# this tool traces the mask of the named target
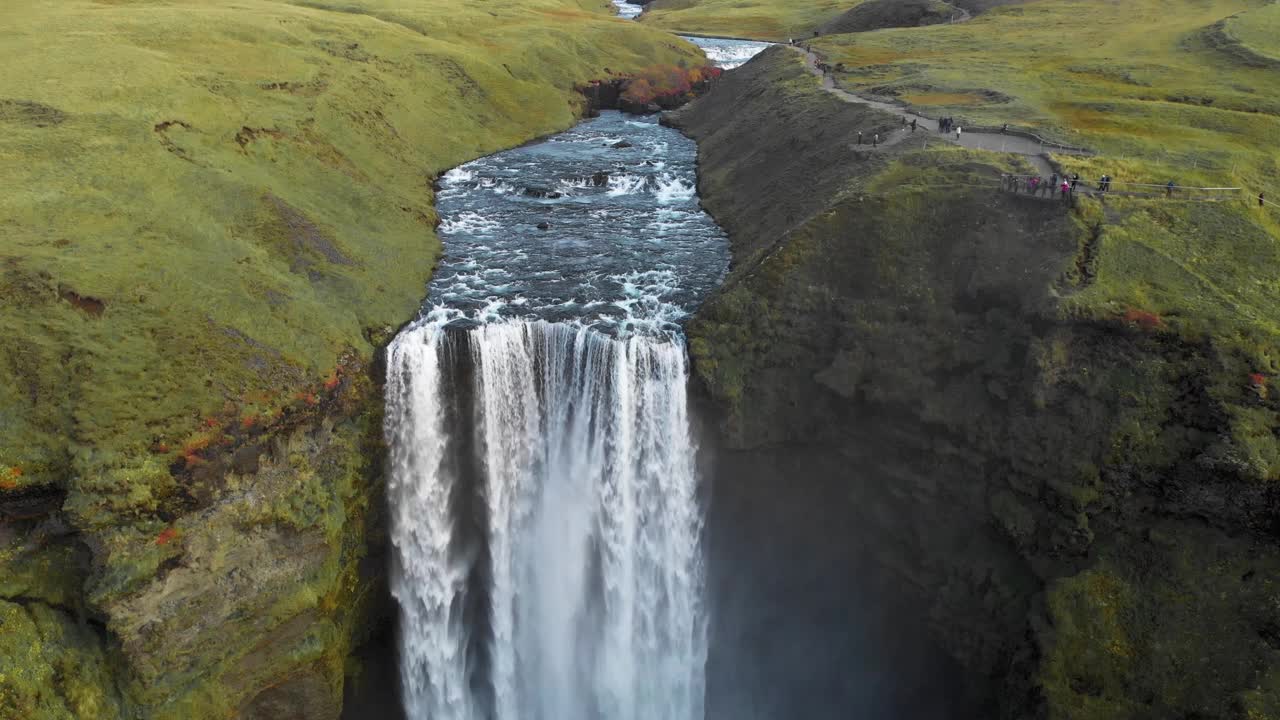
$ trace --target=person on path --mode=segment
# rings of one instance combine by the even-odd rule
[[[873,147],[878,147],[879,139],[879,135],[878,133],[874,135],[873,142]]]
[[[937,123],[938,129],[939,134],[944,131],[944,118],[938,118]]]
[[[1073,173],[1071,180],[1071,190],[1074,192],[1076,188],[1079,181],[1079,173]]]
[[[1008,126],[1007,122],[1002,125],[1001,133],[1003,134],[1007,134]]]
[[[1166,188],[1166,197],[1171,199],[1176,185],[1172,179],[1167,182]]]
[[[1264,207],[1265,201],[1265,196],[1264,192],[1260,192],[1258,196],[1258,203],[1260,208]]]
[[[1028,181],[1029,194],[1034,195],[1036,194],[1040,180],[1041,179],[1037,176],[1031,177]]]
[[[1056,188],[1058,184],[1058,176],[1056,172],[1051,174],[1049,183],[1051,187]]]
[[[1064,178],[1061,183],[1060,189],[1060,193],[1065,203],[1071,192],[1071,187],[1068,181]]]
[[[914,134],[916,130],[917,124],[917,119],[913,117],[910,123],[911,131]]]
[[[959,141],[961,137],[962,132],[962,128],[958,126],[956,128],[956,137],[957,141]]]
[[[857,145],[862,145],[863,143],[863,132],[859,130],[858,135]]]

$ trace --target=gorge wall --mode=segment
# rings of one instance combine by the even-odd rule
[[[1274,450],[1275,436],[1250,432],[1230,420],[1241,412],[1275,413],[1276,398],[1249,382],[1246,361],[1212,344],[1169,331],[1159,318],[1128,314],[1108,318],[1072,313],[1066,300],[1097,277],[1096,244],[1107,243],[1112,211],[1088,199],[1072,211],[1057,202],[1001,193],[998,174],[1020,167],[1018,158],[963,150],[929,139],[926,130],[886,148],[856,147],[857,131],[889,137],[897,119],[825,94],[792,51],[776,47],[724,79],[709,95],[664,118],[699,140],[703,203],[730,233],[735,261],[728,281],[688,326],[696,377],[718,414],[716,483],[771,488],[777,498],[844,487],[838,540],[855,548],[848,572],[869,572],[862,591],[909,597],[937,643],[966,669],[994,682],[974,689],[1005,717],[1102,718],[1126,717],[1269,718],[1280,712],[1280,619],[1276,514],[1280,497],[1258,458]]]

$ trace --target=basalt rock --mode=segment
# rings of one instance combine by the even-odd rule
[[[562,193],[547,187],[535,186],[530,186],[522,189],[522,194],[529,197],[545,199],[557,199],[563,197]]]

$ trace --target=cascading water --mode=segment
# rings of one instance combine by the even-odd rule
[[[687,360],[678,321],[722,276],[728,259],[723,234],[696,204],[693,143],[656,123],[611,113],[546,141],[470,163],[446,175],[438,197],[446,254],[429,292],[436,305],[392,343],[388,358],[386,433],[390,448],[395,566],[392,589],[401,607],[401,672],[407,715],[415,720],[702,720],[707,649],[701,540],[703,521],[686,400]]]

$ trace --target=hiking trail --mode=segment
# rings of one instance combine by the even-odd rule
[[[866,98],[837,87],[834,78],[820,67],[817,54],[797,46],[786,46],[804,55],[806,67],[820,79],[824,89],[845,101],[869,106],[917,123],[917,132],[929,133],[942,140],[968,148],[1024,155],[1040,175],[1047,177],[1055,172],[1046,155],[1047,149],[1052,146],[1055,152],[1074,154],[1084,154],[1080,151],[1051,145],[1016,135],[963,130],[958,138],[954,132],[940,133],[936,131],[937,119],[913,112],[898,104]],[[908,126],[899,129],[880,141],[879,148],[891,147],[913,134]]]

